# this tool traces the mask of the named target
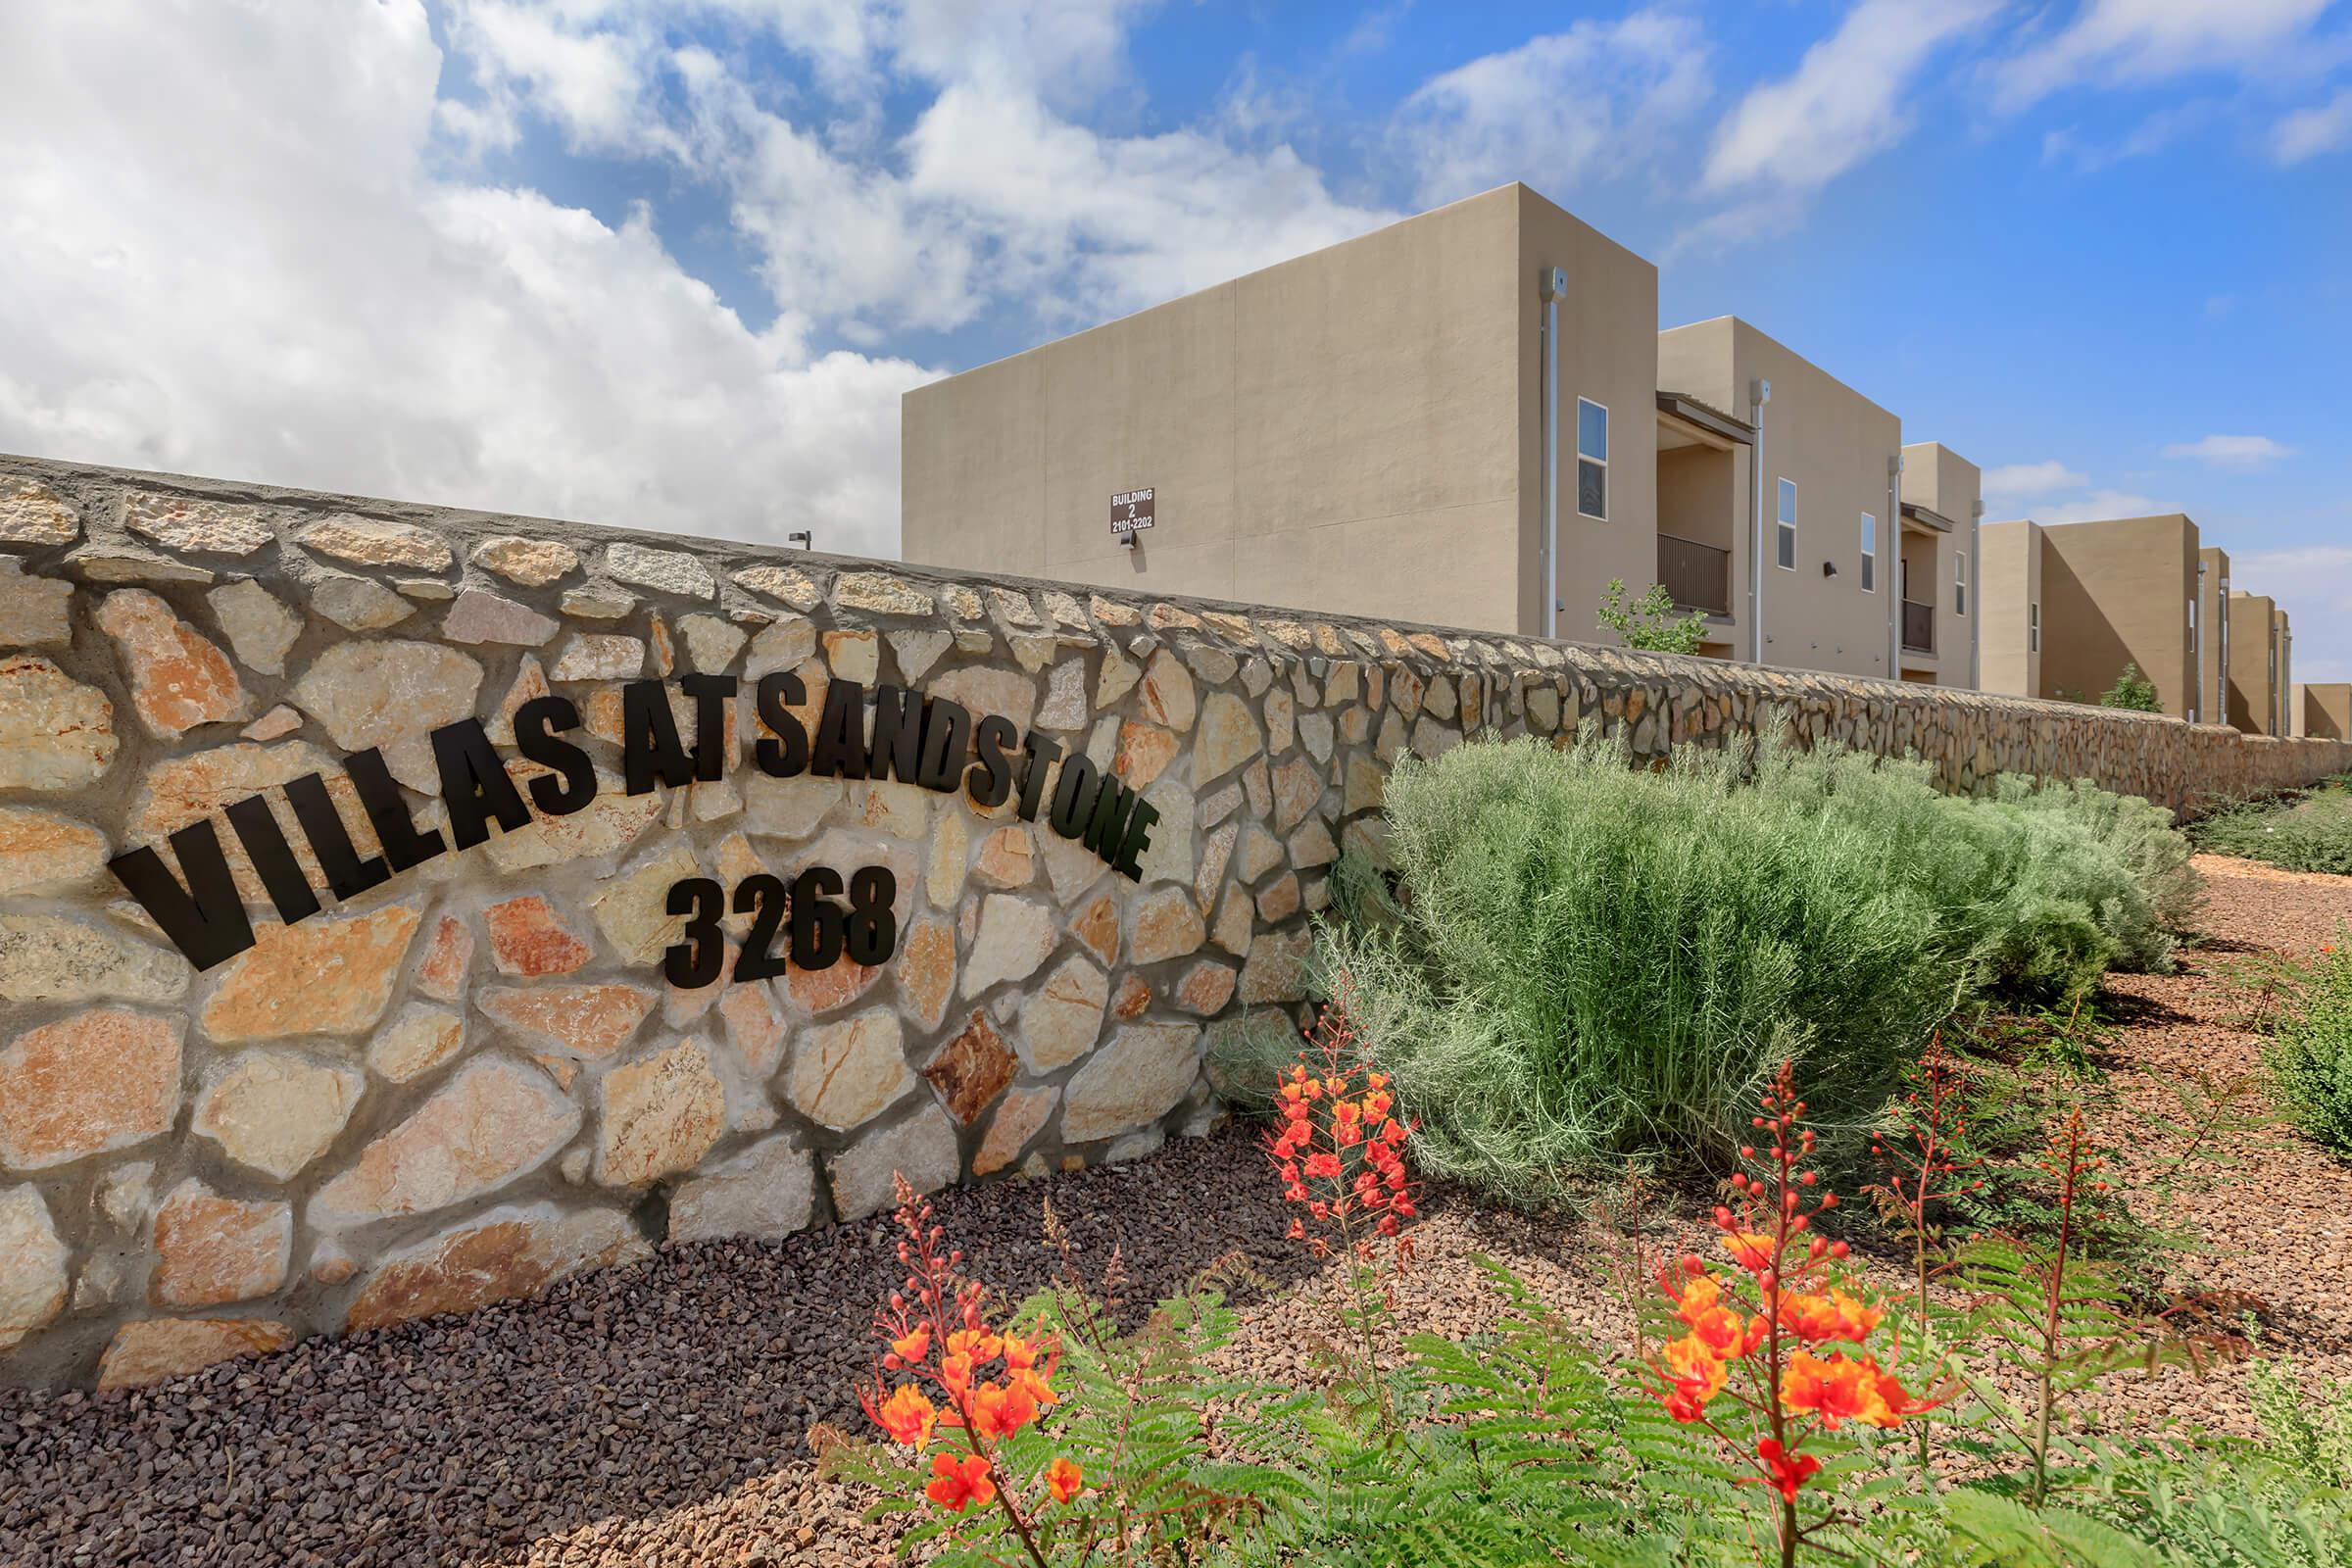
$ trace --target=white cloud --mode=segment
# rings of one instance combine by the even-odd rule
[[[2081,83],[2107,86],[2138,85],[2188,73],[2219,70],[2246,71],[2274,65],[2329,6],[2330,0],[2085,0],[2070,24],[2001,63],[1994,71],[1994,106],[2004,111],[2021,110],[2061,89]]]
[[[2280,165],[2290,165],[2352,146],[2352,88],[2344,88],[2326,103],[2291,113],[2278,122],[2271,136],[2272,157]]]
[[[2266,436],[2212,434],[2193,442],[2170,444],[2162,451],[2166,458],[2194,460],[2221,466],[2247,468],[2260,466],[2291,455],[2292,450]]]
[[[528,190],[499,189],[433,172],[439,54],[416,0],[310,0],[236,13],[88,0],[12,15],[12,46],[0,56],[0,266],[11,284],[0,296],[0,449],[753,538],[812,526],[828,548],[886,553],[895,549],[898,396],[929,372],[900,359],[807,354],[795,320],[756,334],[674,261],[641,213],[613,227]],[[583,130],[603,122],[597,70],[574,64],[566,98]]]
[[[1116,93],[1126,79],[1125,27],[1150,0],[868,0],[827,47],[824,76],[848,96],[779,94],[760,71],[756,53],[660,42],[681,15],[718,16],[797,50],[806,0],[697,0],[681,9],[641,0],[470,0],[478,14],[528,6],[534,26],[620,42],[593,59],[632,59],[639,128],[619,151],[673,164],[727,195],[735,227],[757,250],[760,279],[785,318],[864,344],[905,329],[955,329],[1003,305],[1058,327],[1123,313],[1368,230],[1396,215],[1341,201],[1286,144],[1256,150],[1232,144],[1217,127],[1119,136],[1081,124],[1064,110]],[[576,137],[591,137],[606,96],[602,70],[579,70],[599,90],[571,92],[540,63],[559,54],[528,28],[476,25],[466,36],[484,51],[475,68],[487,90],[546,115]],[[906,133],[893,141],[878,135],[876,92],[911,84],[929,95]]]
[[[1560,33],[1539,36],[1513,49],[1489,55],[1432,77],[1409,96],[1397,113],[1394,137],[1415,172],[1418,200],[1433,206],[1520,178],[1560,196],[1585,181],[1638,174],[1663,155],[1672,133],[1705,104],[1711,92],[1708,45],[1697,24],[1683,16],[1642,9],[1617,22],[1579,21]]]
[[[2292,677],[2297,683],[2352,680],[2352,546],[2317,545],[2236,554],[2231,558],[2233,583],[2272,595],[2288,613],[2293,634]]]
[[[1704,171],[1703,188],[1718,193],[1761,182],[1800,193],[1818,188],[1856,164],[1900,140],[1912,126],[1906,105],[1918,74],[1937,49],[1986,21],[1999,7],[1999,0],[1858,0],[1834,33],[1807,51],[1793,75],[1751,89],[1718,128]]]
[[[1984,471],[1981,488],[1987,498],[2040,495],[2081,488],[2088,482],[2086,476],[2054,460],[2035,463],[1999,466]]]
[[[2061,501],[2045,500],[2011,509],[2045,525],[2155,514],[2162,510],[2153,499],[2137,494],[2103,488],[2086,496]]]

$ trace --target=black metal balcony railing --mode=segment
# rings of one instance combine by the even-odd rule
[[[1730,551],[1661,532],[1657,536],[1657,577],[1678,606],[1719,614],[1730,613]]]
[[[1904,648],[1916,652],[1931,653],[1935,651],[1934,631],[1935,606],[1904,599],[1901,603],[1901,643]]]

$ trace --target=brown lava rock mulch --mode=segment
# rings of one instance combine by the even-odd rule
[[[709,1244],[667,1249],[653,1261],[564,1282],[543,1299],[291,1349],[125,1396],[0,1389],[0,1568],[60,1564],[862,1564],[888,1560],[888,1532],[858,1524],[859,1501],[815,1481],[806,1434],[820,1419],[860,1429],[851,1390],[869,1365],[868,1317],[899,1277],[889,1227],[878,1219],[772,1244]],[[1280,1239],[1288,1220],[1248,1133],[1228,1133],[1130,1164],[941,1196],[939,1216],[988,1278],[1015,1296],[1046,1282],[1053,1265],[1039,1223],[1050,1197],[1093,1274],[1120,1248],[1138,1301],[1167,1292],[1237,1248],[1270,1277],[1276,1294],[1249,1300],[1241,1357],[1261,1372],[1309,1376],[1295,1337],[1305,1313],[1293,1294],[1330,1291]],[[2259,1071],[2259,1040],[2236,1026],[2244,1005],[2221,978],[2233,956],[2271,950],[2308,956],[2352,918],[2352,878],[2299,875],[2207,856],[2209,943],[2186,952],[2180,974],[2114,980],[2123,1019],[2093,1103],[2102,1139],[2132,1152],[2115,1170],[2125,1186],[2175,1158],[2157,1119],[2179,1115],[2171,1083]],[[2243,1291],[2262,1300],[2262,1345],[2328,1377],[2352,1377],[2352,1242],[2344,1166],[2291,1134],[2274,1130],[2230,1140],[2230,1168],[2207,1171],[2151,1220],[2203,1239],[2174,1283]],[[1579,1227],[1537,1224],[1441,1193],[1418,1231],[1420,1259],[1397,1298],[1405,1325],[1460,1333],[1490,1320],[1495,1304],[1472,1255],[1501,1258],[1600,1338],[1622,1336],[1625,1310],[1600,1280],[1598,1241]],[[2244,1368],[2226,1367],[2199,1383],[2179,1371],[2112,1386],[2105,1409],[2248,1430]]]

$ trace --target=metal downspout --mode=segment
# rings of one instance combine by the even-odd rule
[[[1763,582],[1767,567],[1764,552],[1765,526],[1762,506],[1764,491],[1764,409],[1771,396],[1770,380],[1759,377],[1751,380],[1750,391],[1752,435],[1751,452],[1751,551],[1748,603],[1751,631],[1751,662],[1764,663]]]
[[[1541,405],[1543,460],[1543,528],[1540,560],[1543,636],[1556,641],[1558,634],[1560,572],[1558,549],[1559,515],[1559,413],[1557,365],[1559,348],[1558,303],[1568,284],[1564,268],[1548,267],[1542,270],[1539,288],[1544,307],[1541,333],[1542,382]]]

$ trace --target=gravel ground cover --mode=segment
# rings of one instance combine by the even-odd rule
[[[889,1559],[888,1536],[857,1522],[861,1500],[816,1481],[806,1438],[818,1420],[860,1429],[851,1390],[868,1366],[867,1319],[899,1277],[889,1227],[877,1220],[773,1243],[672,1248],[649,1262],[567,1281],[543,1299],[294,1349],[126,1396],[0,1390],[0,1565],[162,1564],[510,1565],[865,1564]],[[1265,1373],[1311,1377],[1298,1332],[1337,1279],[1314,1273],[1279,1240],[1288,1218],[1246,1131],[1177,1146],[1147,1161],[941,1196],[939,1216],[991,1281],[1019,1294],[1049,1277],[1041,1206],[1051,1200],[1091,1270],[1119,1248],[1141,1302],[1239,1249],[1268,1278],[1237,1353]],[[2132,1152],[2117,1168],[2127,1190],[2180,1153],[2158,1125],[2179,1110],[2170,1083],[2258,1070],[2261,1051],[2222,974],[2234,954],[2314,952],[2352,917],[2352,881],[2200,857],[2211,885],[2206,943],[2187,952],[2181,974],[2114,980],[2121,1017],[2094,1106],[2102,1138]],[[2263,1345],[2325,1376],[2352,1377],[2352,1233],[2341,1166],[2291,1134],[2269,1132],[2231,1139],[2229,1156],[2150,1219],[2203,1237],[2176,1283],[2240,1289],[2261,1299]],[[1605,1236],[1580,1223],[1537,1223],[1440,1192],[1418,1231],[1419,1259],[1396,1301],[1404,1324],[1459,1334],[1488,1322],[1495,1306],[1474,1257],[1502,1259],[1602,1339],[1622,1337],[1626,1312],[1599,1275]],[[2114,1384],[2103,1404],[2110,1415],[2185,1418],[2240,1431],[2250,1424],[2242,1366],[2194,1382],[2180,1371]],[[1704,1245],[1685,1205],[1651,1232],[1667,1248]],[[1900,1270],[1873,1263],[1874,1284],[1899,1289]]]

